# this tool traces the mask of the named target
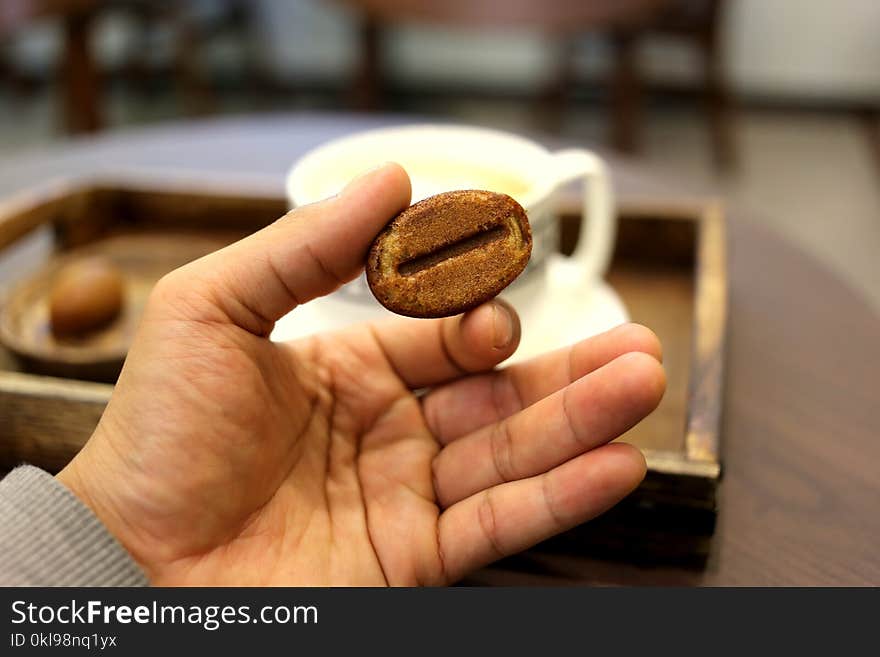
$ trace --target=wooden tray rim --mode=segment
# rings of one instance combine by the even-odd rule
[[[635,200],[621,200],[618,205],[618,214],[633,218],[693,221],[698,223],[695,263],[694,330],[686,417],[684,451],[643,449],[649,471],[716,480],[721,476],[720,434],[728,304],[726,236],[726,221],[723,202],[716,198],[696,198],[677,200],[653,200],[648,197]],[[580,201],[567,196],[558,208],[558,212],[576,215],[580,212]]]

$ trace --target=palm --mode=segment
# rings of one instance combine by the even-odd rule
[[[416,584],[442,581],[436,549],[438,513],[431,480],[431,462],[439,447],[424,422],[418,400],[397,376],[370,333],[350,332],[288,345],[272,343],[231,328],[208,328],[163,319],[147,326],[146,337],[157,345],[151,365],[137,372],[139,386],[146,383],[163,392],[146,400],[130,396],[128,372],[124,373],[99,431],[122,454],[132,454],[141,436],[156,436],[154,443],[126,468],[151,474],[147,477],[128,476],[125,494],[138,509],[132,529],[139,538],[134,555],[149,563],[153,580],[167,585],[191,582]],[[135,425],[121,426],[114,420],[136,403],[140,406]],[[414,547],[433,546],[433,555],[399,549],[416,539]],[[192,359],[189,345],[202,344],[201,357]],[[169,465],[166,452],[187,450]],[[159,560],[144,557],[161,553]]]
[[[350,333],[288,346],[256,341],[247,351],[231,344],[215,350],[227,356],[213,365],[250,392],[243,398],[239,386],[231,389],[222,377],[203,377],[199,397],[217,400],[230,393],[229,408],[235,412],[219,421],[211,408],[204,408],[202,418],[181,418],[180,426],[205,426],[200,438],[230,473],[218,476],[217,489],[236,480],[238,490],[215,494],[204,502],[216,504],[209,514],[219,519],[207,536],[162,531],[186,539],[168,567],[157,574],[159,583],[228,582],[263,584],[414,584],[443,582],[437,550],[437,509],[431,479],[431,462],[439,447],[422,419],[420,404],[394,372],[370,334]],[[229,352],[237,354],[234,374],[230,372]],[[260,436],[259,445],[245,450],[256,436]],[[231,472],[254,475],[235,480]],[[204,517],[205,508],[191,509]],[[193,381],[185,371],[182,380]]]

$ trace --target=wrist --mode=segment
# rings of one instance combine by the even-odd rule
[[[90,496],[80,477],[76,464],[76,456],[59,472],[55,475],[55,479],[64,486],[83,504],[93,512],[96,516],[100,517]]]
[[[97,482],[108,478],[100,476],[100,469],[91,464],[87,446],[56,475],[55,479],[64,486],[85,506],[97,517],[107,530],[123,547],[145,572],[149,575],[151,570],[143,557],[142,550],[138,549],[137,544],[123,519],[124,515],[119,513],[115,506],[112,493],[104,486],[97,485]],[[97,437],[94,433],[90,443]]]

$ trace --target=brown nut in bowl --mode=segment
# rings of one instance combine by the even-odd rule
[[[108,259],[96,256],[91,256],[74,261],[59,271],[53,280],[49,302],[51,330],[56,337],[79,336],[103,327],[115,319],[120,313],[124,303],[125,287],[124,278],[121,269]]]

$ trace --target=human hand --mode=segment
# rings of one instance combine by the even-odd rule
[[[492,368],[513,353],[519,341],[519,320],[511,308],[497,299],[459,317],[431,320],[395,319],[281,344],[268,340],[274,322],[298,304],[326,294],[359,274],[370,242],[390,218],[409,204],[410,188],[406,174],[398,165],[387,165],[352,182],[338,197],[293,211],[263,231],[171,273],[156,286],[110,402],[92,438],[57,477],[96,513],[158,585],[409,585],[453,583],[472,570],[597,516],[634,489],[645,475],[645,462],[639,450],[623,443],[607,444],[655,408],[666,387],[658,340],[648,329],[629,324],[534,360],[496,371]]]

